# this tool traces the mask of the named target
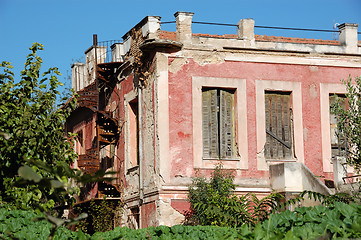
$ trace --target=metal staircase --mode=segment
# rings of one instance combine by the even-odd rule
[[[93,174],[99,170],[107,170],[107,166],[102,165],[103,158],[111,159],[107,156],[103,156],[100,154],[102,149],[106,148],[110,144],[116,145],[119,137],[120,131],[118,116],[116,116],[117,108],[111,112],[105,110],[116,84],[116,70],[123,62],[96,63],[97,57],[95,55],[95,63],[96,69],[95,79],[92,84],[89,85],[78,92],[78,107],[82,107],[90,109],[96,115],[96,134],[93,140],[93,146],[91,149],[87,149],[84,154],[79,155],[78,162],[78,166],[84,173]],[[112,184],[103,182],[98,184],[98,197],[104,196],[111,197],[120,197],[120,184]],[[94,47],[96,53],[97,43],[95,37]],[[110,160],[114,161],[114,157]]]

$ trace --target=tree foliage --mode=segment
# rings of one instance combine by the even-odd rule
[[[347,80],[341,80],[346,86],[346,99],[348,102],[348,107],[346,110],[344,107],[344,103],[345,99],[337,98],[336,102],[331,106],[331,110],[337,117],[338,122],[337,123],[338,134],[343,136],[346,140],[347,148],[347,153],[346,160],[349,165],[353,167],[357,170],[361,170],[361,116],[360,112],[361,106],[361,77],[355,77],[353,81],[350,75]]]
[[[27,58],[24,69],[20,74],[20,80],[15,80],[14,74],[11,70],[12,66],[9,62],[2,62],[0,66],[0,181],[0,201],[11,203],[17,208],[24,209],[38,207],[49,209],[60,203],[64,203],[65,199],[71,197],[64,193],[64,187],[71,187],[70,177],[81,176],[68,166],[76,157],[72,144],[71,137],[66,135],[64,128],[64,123],[71,111],[66,107],[61,108],[66,99],[59,100],[59,93],[57,88],[62,85],[57,78],[60,74],[57,68],[51,68],[41,75],[42,60],[37,54],[38,50],[43,50],[42,44],[34,43]],[[74,107],[74,99],[68,103],[68,107]]]

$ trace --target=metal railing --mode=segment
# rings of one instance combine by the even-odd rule
[[[256,25],[253,27],[258,28],[269,29],[284,30],[288,30],[305,31],[324,32],[339,33],[339,30],[332,30],[320,29],[302,28],[287,27],[283,27],[267,26]],[[223,26],[238,27],[238,25],[236,24],[220,23],[208,22],[192,21],[192,23],[197,24],[212,25]],[[168,21],[164,22],[161,22],[161,24],[172,24],[177,22],[175,21]],[[357,32],[357,34],[361,34],[361,32]]]
[[[123,41],[121,40],[109,40],[107,41],[103,41],[97,42],[97,46],[104,47],[105,47],[105,57],[104,59],[105,63],[110,62],[112,62],[112,51],[111,46],[116,43],[120,43]]]

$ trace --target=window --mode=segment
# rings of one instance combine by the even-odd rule
[[[344,136],[338,132],[337,128],[338,120],[337,116],[331,112],[331,106],[337,101],[337,97],[344,105],[343,104],[344,110],[348,108],[346,99],[345,95],[340,95],[330,94],[329,98],[330,108],[330,130],[331,150],[331,156],[332,158],[339,157],[345,157],[346,155],[346,142]]]
[[[138,102],[137,98],[130,102],[129,103],[128,107],[129,115],[129,132],[130,142],[129,146],[130,156],[130,166],[128,167],[134,167],[138,165],[139,165],[139,154],[138,150],[139,146],[139,134],[138,129],[139,131],[138,122]]]
[[[288,92],[281,92],[265,91],[265,112],[266,134],[266,142],[264,152],[266,160],[289,160],[293,159],[293,132],[291,100],[291,94]]]
[[[235,140],[234,101],[234,90],[217,88],[202,88],[202,125],[203,147],[203,159],[231,159],[235,158],[236,147]]]
[[[248,143],[247,120],[247,104],[246,79],[232,78],[210,77],[202,77],[192,76],[192,97],[193,145],[193,164],[194,168],[212,169],[217,162],[221,159],[225,169],[248,169]],[[229,95],[233,104],[225,104],[231,106],[228,111],[230,120],[228,126],[231,130],[229,135],[234,137],[228,138],[232,142],[228,143],[230,150],[225,158],[221,156],[221,151],[225,156],[222,145],[222,140],[226,143],[227,138],[225,134],[221,133],[222,127],[222,119],[226,114],[218,114],[217,111],[224,112],[228,107],[223,108],[220,100],[223,95]],[[213,114],[210,110],[212,98],[214,106],[216,95],[220,96],[216,101],[220,101],[213,108]],[[209,150],[216,148],[211,154]],[[211,95],[213,89],[213,99],[210,95]]]

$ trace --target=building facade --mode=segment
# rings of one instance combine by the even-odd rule
[[[117,171],[116,179],[110,184],[92,185],[79,197],[79,201],[106,196],[110,199],[120,198],[124,201],[123,224],[135,228],[160,225],[171,225],[183,222],[184,211],[188,210],[187,189],[197,171],[206,176],[220,160],[226,169],[232,169],[236,174],[237,194],[253,192],[263,197],[275,190],[286,193],[295,193],[304,190],[319,190],[327,193],[331,191],[324,183],[324,179],[335,180],[336,186],[346,173],[340,168],[345,150],[343,141],[336,136],[335,118],[330,112],[330,102],[335,94],[343,96],[346,90],[340,80],[361,75],[361,45],[357,37],[357,24],[343,24],[339,26],[339,40],[318,40],[254,35],[254,19],[242,19],[238,24],[238,35],[222,35],[194,34],[191,29],[193,12],[176,12],[176,32],[162,31],[160,17],[148,16],[123,36],[123,41],[111,45],[111,56],[107,47],[96,42],[86,52],[86,63],[76,63],[72,66],[73,74],[73,88],[79,93],[78,106],[67,122],[67,130],[79,134],[75,146],[79,159],[73,166],[91,173],[100,168]]]

